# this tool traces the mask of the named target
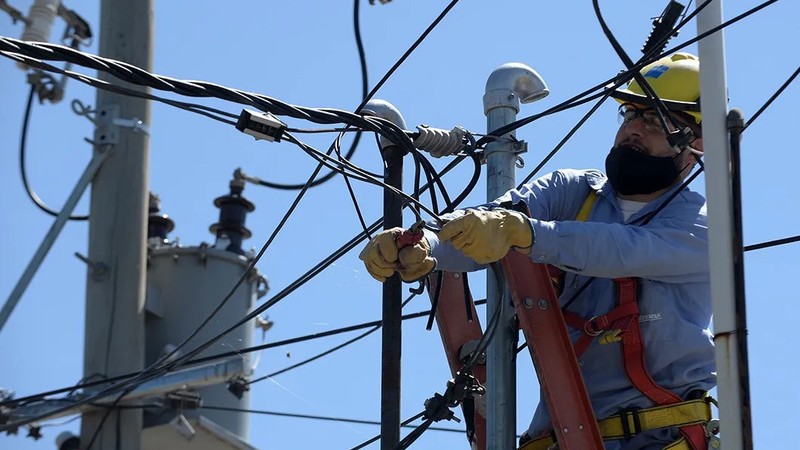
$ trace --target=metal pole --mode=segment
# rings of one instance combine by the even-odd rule
[[[498,327],[487,349],[487,450],[506,450],[516,448],[516,372],[515,361],[518,332],[514,319],[514,310],[510,295],[501,298],[501,288],[491,273],[487,277],[487,321],[491,318],[498,308],[503,308]],[[524,64],[507,63],[494,70],[486,82],[486,90],[483,100],[488,132],[515,121],[520,102],[531,102],[544,97],[549,93],[544,82],[534,70]],[[486,146],[487,178],[487,200],[494,200],[515,187],[515,169],[516,155],[521,151],[509,140],[493,142]],[[514,132],[501,136],[506,138],[514,136]]]
[[[744,251],[743,236],[741,184],[740,143],[742,133],[745,127],[745,123],[742,112],[737,109],[732,109],[727,115],[727,124],[730,135],[731,161],[731,171],[734,233],[733,242],[735,258],[733,262],[734,267],[735,301],[734,309],[736,326],[736,330],[747,330],[745,291]],[[749,378],[747,333],[741,333],[737,337],[738,371],[738,385],[742,410],[741,417],[741,433],[744,449],[753,449]]]
[[[724,36],[721,30],[698,42],[701,70],[701,96],[703,108],[703,119],[702,123],[706,164],[706,193],[708,209],[710,274],[713,311],[713,325],[715,336],[717,377],[720,408],[720,427],[725,440],[725,448],[729,450],[740,450],[751,447],[745,447],[743,417],[749,417],[749,412],[743,409],[743,398],[738,386],[740,359],[738,351],[740,337],[746,330],[737,329],[735,307],[734,261],[732,187],[730,176],[731,159],[727,136],[727,84],[725,68]],[[722,0],[713,0],[697,15],[697,32],[700,34],[723,23]]]
[[[143,370],[144,361],[144,320],[148,186],[149,139],[147,134],[137,131],[137,121],[150,123],[150,101],[99,90],[96,99],[98,127],[95,132],[96,144],[114,144],[114,150],[93,182],[90,211],[88,258],[92,264],[105,264],[109,269],[101,276],[90,271],[87,277],[84,373],[87,377],[108,376]],[[152,68],[152,0],[101,0],[99,55],[124,61],[146,70]],[[113,410],[101,427],[106,411],[87,413],[82,416],[81,441],[85,447],[97,431],[92,450],[139,450],[141,446],[142,412],[135,409]],[[112,80],[111,75],[99,74],[102,79]]]
[[[381,430],[381,450],[393,450],[400,441],[401,406],[402,299],[402,281],[397,272],[383,284],[382,329],[382,365]],[[389,185],[402,190],[403,157],[407,153],[401,148],[385,138],[380,137],[381,153],[385,163],[384,182]],[[402,226],[402,199],[394,193],[384,189],[384,230]],[[381,100],[370,100],[363,109],[373,115],[387,119],[402,129],[406,129],[406,123],[397,109],[389,103]]]
[[[88,185],[92,180],[110,151],[106,147],[101,147],[95,153],[79,179],[37,250],[3,306],[0,312],[0,332],[32,279],[69,218]]]

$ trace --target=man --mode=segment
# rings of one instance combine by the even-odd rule
[[[675,122],[667,119],[667,130],[692,130],[679,148],[672,145],[653,105],[636,80],[613,94],[620,104],[621,123],[606,161],[606,176],[595,170],[565,170],[554,172],[508,193],[491,203],[450,214],[438,233],[427,230],[420,243],[400,249],[395,241],[402,229],[387,230],[374,238],[360,255],[371,275],[382,282],[396,271],[408,282],[435,270],[471,271],[503,258],[510,249],[528,254],[534,262],[549,264],[563,270],[558,288],[560,305],[572,319],[570,333],[577,350],[579,338],[589,333],[590,342],[578,359],[596,418],[615,420],[625,428],[624,437],[606,435],[606,449],[705,449],[705,434],[699,426],[678,428],[676,421],[641,427],[639,422],[656,423],[643,413],[635,417],[632,431],[625,412],[700,398],[715,385],[713,342],[709,327],[711,315],[705,199],[681,185],[702,153],[699,104],[699,60],[693,55],[678,52],[643,68],[641,72],[658,97],[667,105]],[[606,315],[622,302],[615,279],[634,280],[632,291],[639,312],[626,324],[592,330],[598,322],[590,319]],[[546,448],[551,426],[546,406],[541,401],[521,444],[527,449]],[[643,343],[644,369],[632,374],[619,336],[633,332],[633,320]],[[521,203],[528,208],[530,217],[509,207]],[[648,378],[656,384],[652,390],[642,386]]]

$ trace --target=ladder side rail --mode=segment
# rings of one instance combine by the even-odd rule
[[[561,450],[603,450],[604,446],[560,307],[546,265],[533,263],[527,255],[512,251],[502,261],[504,272],[509,284],[518,319],[530,352],[552,421],[556,439]]]

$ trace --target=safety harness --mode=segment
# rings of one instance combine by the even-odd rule
[[[703,450],[708,448],[706,425],[711,421],[710,397],[686,401],[656,383],[646,368],[644,347],[639,322],[638,294],[641,281],[637,278],[629,277],[613,279],[617,290],[617,306],[607,313],[587,319],[568,311],[563,311],[564,319],[568,326],[583,332],[573,345],[576,357],[580,357],[596,338],[602,345],[621,343],[624,367],[631,384],[654,404],[653,408],[623,410],[620,414],[598,421],[600,432],[604,440],[629,439],[643,431],[677,426],[682,437],[667,446],[664,450]],[[519,450],[545,450],[551,447],[555,441],[551,433],[524,443]],[[591,191],[576,217],[576,221],[586,221],[598,197],[596,191]],[[550,273],[557,290],[562,286],[564,274],[562,270],[550,267]]]

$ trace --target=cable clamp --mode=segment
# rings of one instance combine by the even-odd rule
[[[456,417],[450,408],[458,406],[466,399],[484,395],[485,389],[474,376],[464,371],[458,371],[456,376],[448,381],[446,390],[444,395],[436,393],[424,403],[425,409],[424,418],[433,420],[437,422],[443,420],[453,420],[460,423],[460,419]]]
[[[243,109],[236,124],[236,129],[244,133],[252,136],[257,140],[266,140],[272,142],[279,142],[287,126],[275,116],[273,114],[266,112]]]
[[[244,393],[250,390],[249,384],[247,380],[244,376],[238,375],[230,380],[227,385],[227,390],[231,393],[238,399],[242,399]]]

